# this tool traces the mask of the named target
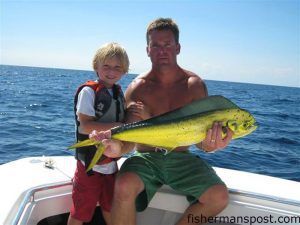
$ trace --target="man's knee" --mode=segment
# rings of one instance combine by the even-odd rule
[[[220,208],[224,209],[228,204],[229,200],[229,196],[228,189],[227,190],[226,186],[221,185],[217,187],[215,191],[213,200],[214,200],[217,205],[219,205]]]
[[[117,178],[115,183],[114,198],[121,201],[131,200],[137,196],[144,188],[144,185],[142,181],[139,177],[139,176],[134,173],[130,172],[128,172],[123,174],[122,174]]]
[[[211,187],[200,196],[199,201],[200,202],[204,204],[209,204],[213,205],[221,210],[222,209],[224,209],[228,204],[229,200],[229,196],[228,189],[223,185],[216,185]]]

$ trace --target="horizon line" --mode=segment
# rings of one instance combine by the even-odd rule
[[[40,68],[45,69],[49,69],[66,70],[72,70],[89,72],[93,72],[93,70],[84,69],[70,68],[49,67],[41,66],[33,66],[23,65],[5,64],[0,64],[0,66],[8,66],[23,67]],[[281,87],[296,88],[300,88],[300,86],[295,86],[279,85],[275,84],[257,83],[243,82],[239,81],[225,80],[216,80],[200,78],[207,81],[222,82],[227,82],[245,84],[261,85],[272,86]],[[138,76],[141,73],[128,73],[126,74]]]

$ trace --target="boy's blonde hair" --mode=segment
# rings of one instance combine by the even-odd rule
[[[120,45],[118,43],[112,42],[113,43],[108,43],[104,45],[99,49],[97,51],[94,57],[93,62],[93,68],[96,72],[98,64],[102,64],[106,62],[109,59],[116,56],[120,61],[121,63],[122,69],[123,69],[125,73],[127,73],[129,69],[129,59],[125,49]]]

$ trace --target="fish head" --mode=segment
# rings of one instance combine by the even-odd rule
[[[242,110],[239,109],[237,115],[236,113],[233,120],[228,120],[226,126],[226,127],[231,128],[229,129],[233,131],[233,139],[239,138],[247,135],[251,133],[257,129],[257,124],[255,119],[249,112]]]

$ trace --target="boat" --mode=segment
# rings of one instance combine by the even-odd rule
[[[0,175],[2,183],[0,186],[1,209],[0,214],[0,224],[7,225],[50,225],[66,224],[71,203],[72,179],[76,165],[76,161],[73,156],[60,156],[44,157],[30,157],[17,160],[0,165]],[[210,224],[296,224],[300,224],[300,182],[294,181],[263,175],[229,169],[213,167],[217,173],[228,186],[230,195],[229,203],[226,209],[215,217],[209,218],[201,218],[196,215],[190,215],[189,219],[191,223],[201,221]],[[145,211],[137,214],[137,225],[170,225],[175,223],[189,205],[184,195],[172,190],[169,186],[163,185],[156,194]],[[101,218],[99,207],[97,207],[93,221],[88,224],[104,224]],[[121,158],[118,162],[119,166],[124,162],[125,158]]]

